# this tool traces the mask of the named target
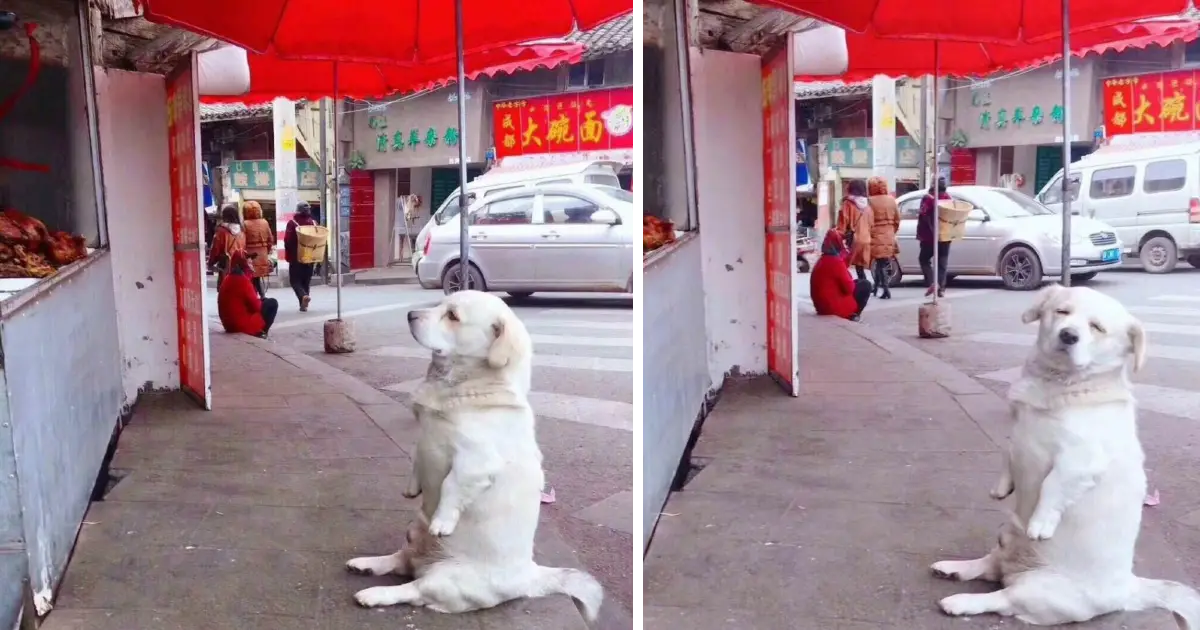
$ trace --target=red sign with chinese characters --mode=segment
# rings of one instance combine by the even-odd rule
[[[514,156],[633,148],[633,88],[613,89],[554,95],[496,102],[493,107],[493,134],[497,159]]]
[[[167,79],[168,148],[174,249],[174,265],[177,305],[179,360],[181,388],[193,396],[207,408],[211,408],[208,325],[204,310],[205,275],[203,257],[201,165],[200,167],[197,76],[195,69],[195,52]]]
[[[1197,94],[1197,85],[1200,81],[1200,71],[1179,71],[1110,78],[1103,81],[1103,99],[1105,127],[1108,136],[1166,131],[1187,131],[1200,130],[1200,101]]]
[[[770,55],[763,58],[762,77],[764,195],[767,287],[767,326],[768,372],[781,383],[793,397],[800,393],[797,366],[798,340],[795,328],[797,312],[792,293],[797,254],[796,247],[795,132],[793,103],[792,38],[786,38],[788,43]]]

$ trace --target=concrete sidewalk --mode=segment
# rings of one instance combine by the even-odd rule
[[[253,338],[213,332],[214,411],[205,413],[180,396],[146,397],[122,435],[111,471],[120,477],[104,500],[91,505],[53,609],[44,626],[47,630],[334,630],[345,628],[424,630],[580,630],[586,627],[572,601],[565,597],[518,601],[481,613],[453,616],[402,606],[379,610],[364,610],[353,604],[352,593],[371,585],[397,583],[400,578],[367,578],[348,574],[342,565],[353,556],[388,553],[398,548],[417,505],[400,495],[411,469],[409,454],[418,426],[409,409],[370,386],[314,358]],[[572,552],[543,520],[537,547],[539,563],[579,567]]]
[[[701,470],[665,507],[645,561],[645,629],[836,630],[894,628],[929,629],[987,629],[1024,627],[1019,621],[991,616],[955,620],[941,614],[935,602],[952,593],[995,589],[985,583],[954,583],[933,578],[928,566],[938,559],[979,557],[989,550],[1006,513],[987,495],[1001,463],[998,446],[1006,443],[1008,419],[1005,401],[963,373],[907,343],[861,324],[801,315],[801,397],[791,400],[769,378],[730,385],[705,423],[691,462]],[[1148,513],[1139,544],[1137,571],[1143,575],[1192,582],[1157,518]],[[1081,628],[1174,629],[1171,615],[1158,611],[1105,617]]]

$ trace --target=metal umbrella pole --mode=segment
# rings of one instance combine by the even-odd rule
[[[340,226],[341,218],[341,190],[340,186],[341,170],[341,147],[339,141],[339,128],[343,119],[339,114],[339,102],[338,61],[333,61],[333,82],[334,128],[333,132],[334,150],[334,172],[339,181],[338,186],[337,202],[332,218],[334,245],[334,255],[336,274],[336,319],[341,321],[342,313],[342,278]]]
[[[939,182],[940,170],[939,159],[940,151],[938,133],[939,122],[938,115],[940,95],[940,90],[938,84],[938,77],[940,70],[940,44],[936,39],[934,43],[933,104],[933,121],[930,135],[934,152],[933,160],[934,166],[932,194],[934,201],[932,234],[933,238],[932,281],[932,301],[936,305],[938,301],[940,259],[939,255],[940,243],[940,214],[939,207],[940,197]]]
[[[472,288],[469,284],[469,252],[470,248],[469,237],[467,180],[468,176],[466,148],[466,118],[465,105],[466,95],[465,80],[463,0],[455,0],[456,53],[457,59],[457,108],[459,132],[458,137],[458,153],[460,184],[459,191],[460,245],[460,291]]]
[[[1071,159],[1071,110],[1070,87],[1071,83],[1070,70],[1071,66],[1070,28],[1069,9],[1071,0],[1062,0],[1062,39],[1063,45],[1062,68],[1062,95],[1063,101],[1062,144],[1063,162],[1062,189],[1061,284],[1068,288],[1071,284],[1070,266],[1071,254],[1071,224],[1072,220],[1070,171]]]

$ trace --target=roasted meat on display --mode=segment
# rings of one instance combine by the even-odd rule
[[[87,256],[86,242],[82,237],[61,231],[51,233],[41,221],[9,208],[0,213],[0,278],[43,278],[52,275],[60,268]]]
[[[643,216],[643,249],[644,253],[648,253],[676,240],[672,222],[651,216]]]

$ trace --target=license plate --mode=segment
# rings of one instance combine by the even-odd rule
[[[1102,252],[1102,262],[1116,262],[1121,260],[1121,252],[1117,247],[1112,249],[1107,249]]]

